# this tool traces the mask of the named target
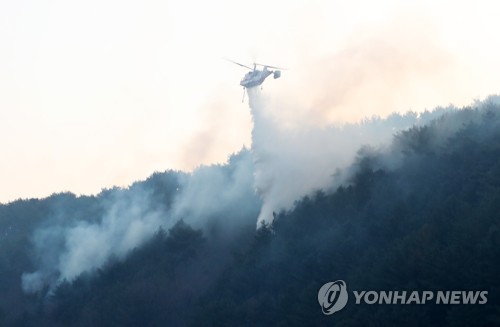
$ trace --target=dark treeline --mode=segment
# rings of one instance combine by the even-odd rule
[[[168,230],[159,229],[153,238],[133,250],[123,259],[113,259],[95,272],[82,274],[74,280],[63,282],[51,292],[23,295],[19,289],[20,272],[33,270],[29,252],[29,235],[42,218],[49,215],[54,204],[72,209],[72,219],[92,219],[101,209],[95,197],[75,197],[66,193],[43,200],[19,201],[0,207],[2,236],[0,264],[1,276],[0,323],[19,326],[290,326],[315,325],[364,326],[491,326],[500,325],[500,143],[500,106],[491,104],[481,110],[469,109],[447,114],[425,126],[412,128],[396,135],[390,150],[383,152],[368,148],[361,149],[352,167],[350,180],[332,192],[320,192],[298,200],[292,211],[277,213],[272,225],[263,225],[257,231],[249,225],[231,231],[233,238],[217,231],[220,226],[216,224],[207,229],[198,229],[181,220]],[[324,316],[317,300],[318,290],[324,283],[338,279],[346,280],[349,290],[488,290],[488,302],[484,305],[355,305],[352,297],[344,309],[331,316]],[[167,189],[174,184],[161,182],[167,175],[157,174],[145,182],[154,184],[159,201],[168,202],[172,196]],[[459,122],[460,127],[450,130],[450,124]]]

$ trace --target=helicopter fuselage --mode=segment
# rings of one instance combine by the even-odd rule
[[[258,70],[256,69],[247,73],[243,78],[240,83],[240,85],[246,88],[250,88],[261,85],[267,77],[273,73],[273,71],[268,70],[265,68],[262,70]]]
[[[265,67],[261,70],[259,70],[254,67],[254,69],[246,74],[240,82],[240,85],[246,88],[250,88],[261,85],[265,80],[266,78],[272,74],[275,79],[280,77],[281,75],[281,71],[279,70],[269,70],[267,66],[263,66]]]
[[[253,68],[243,64],[233,61],[229,59],[225,59],[237,65],[241,66],[250,70],[249,72],[245,74],[243,78],[240,82],[240,85],[244,87],[245,89],[255,87],[260,85],[264,82],[266,78],[272,74],[275,80],[281,76],[281,68],[268,65],[264,65],[255,63],[253,63]],[[257,69],[257,65],[264,68],[261,70]],[[267,68],[272,68],[277,69],[273,71]]]

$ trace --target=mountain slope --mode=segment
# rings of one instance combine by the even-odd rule
[[[102,268],[81,274],[77,279],[62,282],[50,292],[42,291],[30,296],[16,295],[19,309],[14,318],[4,313],[4,322],[27,326],[117,326],[212,325],[223,326],[246,325],[346,325],[409,325],[488,326],[500,324],[500,175],[500,105],[489,103],[479,109],[466,109],[448,113],[426,125],[398,133],[386,151],[363,147],[349,171],[350,179],[335,190],[318,192],[298,200],[292,210],[275,214],[274,222],[255,231],[254,224],[260,205],[249,192],[239,199],[252,198],[248,203],[236,202],[224,210],[212,211],[206,225],[196,225],[187,219],[159,228],[152,238],[129,251],[125,257],[111,257]],[[324,283],[340,279],[346,280],[350,291],[355,290],[488,290],[488,302],[484,305],[355,305],[352,298],[344,309],[331,316],[322,315],[317,299],[318,290]],[[96,198],[59,195],[40,201],[22,201],[0,207],[6,221],[24,221],[25,230],[17,235],[24,240],[9,243],[9,251],[19,251],[21,269],[16,267],[10,277],[31,267],[26,251],[30,232],[54,207],[48,203],[57,200],[60,206],[73,211],[75,220],[92,220],[104,209],[97,200],[107,196],[105,192]],[[156,174],[147,183],[157,190],[153,202],[166,210],[174,203],[175,191],[186,176]],[[223,168],[225,176],[234,176],[236,161],[250,158],[246,149]],[[4,312],[10,312],[9,301],[0,304]],[[224,222],[239,221],[228,229]],[[0,268],[5,270],[8,264],[3,262]],[[8,257],[2,251],[2,262]]]

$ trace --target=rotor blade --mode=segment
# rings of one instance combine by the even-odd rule
[[[254,69],[250,67],[234,61],[227,58],[223,58],[226,60],[233,63],[246,68],[252,70]]]
[[[286,70],[286,68],[282,68],[274,66],[261,64],[257,63],[254,63],[255,65],[262,66],[270,68],[282,70]]]

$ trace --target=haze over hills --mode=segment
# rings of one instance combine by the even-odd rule
[[[500,81],[500,1],[307,1],[209,1],[151,0],[143,1],[0,1],[0,326],[302,326],[321,325],[360,326],[500,326],[499,276],[500,136]]]
[[[227,164],[200,167],[190,174],[177,171],[158,173],[129,187],[104,190],[97,196],[76,196],[70,193],[55,194],[45,199],[18,200],[0,207],[0,323],[7,326],[47,326],[286,325],[337,324],[344,325],[500,325],[499,273],[500,241],[500,100],[494,96],[463,109],[450,107],[418,115],[413,113],[368,119],[361,123],[320,129],[306,128],[280,129],[265,115],[266,97],[250,93],[254,119],[253,146],[229,157]],[[489,299],[485,305],[349,305],[333,316],[322,315],[317,296],[321,284],[340,279],[356,290],[487,290]]]

